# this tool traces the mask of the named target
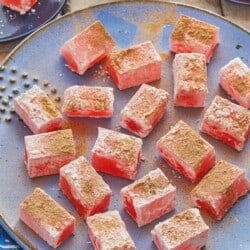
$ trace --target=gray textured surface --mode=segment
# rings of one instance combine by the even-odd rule
[[[176,210],[139,229],[133,221],[122,208],[119,193],[120,189],[131,182],[123,179],[102,174],[114,192],[110,208],[119,210],[138,249],[156,249],[151,240],[150,232],[155,224],[191,206],[189,193],[194,186],[163,162],[156,151],[155,146],[156,141],[163,135],[181,118],[197,131],[204,111],[216,94],[227,97],[218,84],[218,72],[221,66],[225,65],[229,60],[237,56],[241,57],[245,63],[249,65],[248,58],[250,53],[249,40],[249,34],[232,24],[214,15],[192,8],[180,5],[176,6],[165,3],[147,1],[147,2],[134,1],[100,6],[83,10],[66,16],[41,29],[20,45],[8,58],[5,62],[6,69],[0,73],[4,77],[0,81],[0,85],[6,85],[7,89],[1,93],[3,100],[12,94],[13,88],[18,88],[21,92],[25,90],[24,83],[32,84],[36,83],[50,93],[51,87],[43,87],[43,83],[48,81],[57,88],[57,94],[51,95],[54,99],[56,95],[62,96],[64,89],[73,84],[81,84],[103,86],[113,86],[115,95],[115,115],[110,119],[72,119],[72,123],[78,137],[79,151],[83,151],[85,156],[90,160],[90,151],[94,144],[97,133],[97,125],[113,129],[117,128],[119,112],[138,88],[119,91],[98,64],[83,75],[79,76],[69,71],[64,65],[64,61],[58,51],[65,41],[97,19],[101,20],[117,43],[117,47],[125,47],[151,39],[161,55],[166,56],[168,49],[168,37],[173,27],[169,22],[176,15],[182,13],[198,18],[221,27],[220,39],[222,43],[217,47],[213,58],[208,66],[208,87],[209,91],[205,109],[173,108],[173,87],[171,67],[173,54],[169,54],[163,65],[162,79],[152,85],[168,90],[170,98],[166,114],[150,135],[144,140],[143,153],[145,160],[141,163],[137,178],[141,177],[151,169],[160,167],[177,188],[177,205]],[[59,249],[93,249],[88,237],[85,223],[77,214],[74,208],[58,189],[58,176],[44,177],[30,180],[27,175],[23,160],[23,137],[31,133],[15,115],[9,114],[12,100],[11,98],[9,106],[0,105],[7,110],[1,114],[0,129],[0,166],[1,170],[0,179],[0,211],[8,224],[13,228],[15,233],[19,233],[36,247],[40,249],[49,249],[48,245],[18,220],[18,207],[21,201],[38,186],[42,188],[77,217],[77,228],[75,236],[68,239]],[[216,250],[227,249],[249,249],[250,200],[249,195],[240,200],[229,212],[221,222],[215,222],[204,213],[201,213],[211,229],[206,249]],[[205,135],[201,135],[215,146],[217,159],[225,159],[245,169],[250,177],[249,164],[249,156],[250,146],[248,141],[244,150],[240,153]],[[17,83],[9,83],[9,78],[15,78]],[[9,116],[13,117],[10,123],[4,121]],[[23,72],[28,72],[28,77],[22,78]],[[17,68],[15,73],[10,69]],[[127,133],[124,129],[120,131]]]

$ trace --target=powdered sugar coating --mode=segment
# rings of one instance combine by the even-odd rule
[[[113,211],[109,211],[91,216],[87,218],[87,223],[89,231],[89,235],[94,246],[96,250],[106,250],[111,249],[124,250],[122,249],[130,250],[134,250],[135,248],[134,242],[128,233],[125,225],[120,216],[118,211],[114,210]]]
[[[203,118],[201,125],[201,131],[210,135],[217,139],[221,140],[225,143],[233,147],[238,151],[242,150],[247,139],[249,134],[250,128],[250,111],[245,108],[219,96],[216,96],[209,107],[206,111]]]
[[[151,232],[154,241],[158,248],[159,249],[175,250],[180,249],[199,249],[205,245],[208,235],[209,227],[205,223],[202,218],[198,209],[194,208],[190,208],[180,213],[175,215],[169,219],[159,223],[154,228]]]
[[[250,107],[250,71],[249,67],[245,64],[244,65],[243,61],[238,57],[229,61],[226,65],[221,68],[219,73],[220,79],[220,84],[225,91],[236,101],[241,105],[249,109]]]

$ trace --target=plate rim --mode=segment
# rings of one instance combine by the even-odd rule
[[[172,1],[171,2],[162,0],[124,0],[118,1],[114,0],[114,1],[106,3],[96,4],[87,6],[68,13],[55,19],[49,21],[37,29],[26,37],[16,46],[12,50],[9,54],[5,57],[0,65],[0,67],[5,65],[11,60],[13,56],[18,50],[44,30],[48,29],[50,26],[55,25],[63,19],[67,18],[83,11],[90,9],[95,9],[93,8],[117,4],[134,3],[141,3],[139,2],[148,3],[160,3],[168,5],[173,5],[185,7],[198,10],[209,14],[223,20],[223,21],[227,22],[246,33],[250,35],[250,31],[228,19],[227,18],[216,13],[199,7],[193,6],[189,4]],[[23,236],[21,232],[16,232],[16,230],[9,224],[0,211],[0,224],[5,230],[13,240],[15,240],[18,245],[24,249],[38,249],[33,246],[25,236]],[[68,0],[64,0],[65,1],[64,5]]]

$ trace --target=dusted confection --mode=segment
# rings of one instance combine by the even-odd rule
[[[95,250],[107,250],[111,249],[120,250],[135,250],[135,245],[128,232],[127,231],[125,224],[120,216],[118,211],[114,210],[115,211],[109,211],[88,217],[86,221],[88,226],[88,232],[93,245]]]
[[[120,114],[120,120],[119,122],[120,126],[139,136],[143,138],[147,136],[153,129],[165,113],[168,100],[168,94],[165,90],[156,88],[147,84],[143,84],[122,110]]]
[[[249,135],[250,127],[250,111],[245,108],[219,96],[216,96],[209,107],[206,111],[203,118],[201,125],[201,131],[213,137],[234,148],[240,152],[243,148],[245,143]]]
[[[207,88],[207,80],[206,59],[204,54],[196,53],[179,53],[181,54],[176,54],[173,63],[174,90],[174,106],[193,107],[204,107],[205,101],[206,96],[208,91]]]
[[[102,178],[89,163],[83,155],[68,164],[63,166],[60,170],[60,177],[59,184],[60,188],[67,197],[72,203],[84,219],[93,214],[102,212],[108,208],[110,202],[112,191]]]
[[[106,66],[109,73],[113,79],[118,88],[121,90],[157,80],[161,79],[161,74],[162,60],[151,41],[148,41],[143,43],[135,45],[129,48],[120,50],[113,50],[107,58]]]
[[[95,21],[94,23],[87,27],[81,32],[77,34],[72,38],[65,42],[61,49],[61,53],[66,61],[67,65],[72,71],[77,73],[81,75],[85,73],[86,70],[94,65],[100,61],[108,55],[111,51],[115,45],[115,43],[100,21]]]
[[[206,56],[206,62],[209,62],[213,54],[215,48],[219,41],[219,28],[213,25],[197,19],[185,15],[181,15],[176,24],[171,34],[169,39],[170,45],[170,50],[176,53],[188,53],[192,52],[201,53]]]
[[[161,222],[157,225],[155,227],[151,232],[153,239],[155,244],[159,250],[180,250],[189,249],[187,250],[201,249],[206,243],[208,236],[209,227],[205,223],[200,214],[199,210],[195,208],[190,208],[176,215],[165,221]]]
[[[64,100],[62,108],[62,112],[68,116],[75,117],[82,117],[103,118],[110,118],[113,114],[113,103],[114,101],[113,88],[107,87],[99,87],[77,86],[71,86],[65,90],[64,95]]]
[[[96,170],[116,176],[118,176],[129,179],[134,179],[137,173],[138,167],[141,157],[142,140],[133,136],[130,136],[122,133],[99,127],[98,130],[98,136],[94,146],[92,150],[92,165]]]
[[[71,215],[59,204],[52,198],[41,189],[36,187],[32,194],[29,195],[20,205],[20,219],[52,247],[57,248],[65,240],[75,231],[76,222],[75,218]]]
[[[250,107],[250,71],[249,67],[245,64],[243,63],[241,59],[237,57],[232,60],[227,64],[225,66],[221,68],[219,73],[220,77],[220,84],[225,91],[232,97],[232,99],[239,103],[242,106],[249,109]]]
[[[139,227],[140,227],[149,223],[167,213],[175,209],[176,201],[176,188],[172,185],[168,179],[160,169],[156,169],[151,171],[143,177],[129,185],[121,189],[121,194],[123,205],[125,209],[136,222]]]
[[[168,133],[158,140],[157,145],[157,149],[164,160],[172,167],[181,173],[194,183],[203,177],[215,163],[215,151],[213,146],[206,141],[187,124],[180,120],[176,125],[172,127]]]
[[[62,116],[56,106],[52,101],[42,89],[35,85],[32,88],[19,96],[14,100],[14,107],[15,111],[34,134],[48,132],[50,131],[60,129],[62,121]]]
[[[241,196],[245,195],[248,191],[248,181],[245,175],[245,170],[241,169],[238,167],[223,160],[220,160],[207,175],[204,176],[204,177],[192,191],[191,196],[193,201],[196,206],[206,211],[213,217],[218,220],[222,219],[226,213]]]
[[[64,129],[66,130],[61,130],[45,133],[34,135],[25,136],[24,140],[25,142],[25,147],[24,162],[27,168],[28,174],[31,177],[35,177],[47,175],[58,174],[61,167],[71,161],[75,158],[75,146],[73,136],[71,129]]]

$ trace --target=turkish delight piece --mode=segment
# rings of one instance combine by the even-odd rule
[[[89,236],[91,240],[95,250],[106,250],[110,249],[123,250],[135,250],[135,245],[126,228],[126,226],[121,217],[118,211],[114,210],[113,211],[109,211],[102,213],[96,214],[87,218],[86,223],[87,221]]]
[[[60,175],[59,184],[60,188],[67,197],[72,203],[84,219],[91,215],[105,211],[108,207],[110,202],[112,192],[108,185],[104,181],[102,177],[98,174],[85,158],[83,155],[64,166],[60,170]]]
[[[54,248],[56,248],[64,242],[70,235],[74,233],[76,224],[75,218],[65,209],[51,197],[47,194],[40,188],[36,188],[20,205],[20,219],[27,225],[37,234],[51,246]]]
[[[56,174],[59,173],[59,169],[64,165],[72,161],[75,157],[75,146],[73,136],[71,129],[64,129],[66,130],[61,130],[45,133],[34,135],[25,136],[24,141],[25,141],[25,145],[24,162],[27,168],[28,174],[31,178],[40,176]]]
[[[108,55],[111,51],[115,45],[114,41],[103,25],[100,21],[95,21],[94,23],[84,29],[84,30],[65,42],[61,49],[61,53],[66,61],[67,65],[72,71],[77,73],[81,75],[85,73],[85,71],[100,61]]]
[[[129,179],[134,179],[137,173],[138,167],[141,157],[142,139],[115,131],[99,127],[98,130],[98,136],[94,146],[91,152],[92,154],[92,166],[98,171],[110,174],[114,176],[118,176]]]
[[[213,25],[197,19],[185,15],[181,15],[178,20],[170,36],[169,40],[170,46],[170,50],[176,53],[186,53],[195,52],[204,54],[206,57],[206,62],[208,63],[214,52],[215,47],[219,42],[219,28]]]
[[[157,145],[157,149],[164,160],[172,167],[188,178],[191,182],[195,182],[202,178],[213,166],[215,162],[215,151],[213,146],[206,141],[188,125],[181,120],[174,125],[169,132],[158,140]]]
[[[135,45],[129,48],[120,50],[113,50],[108,56],[106,62],[106,66],[108,71],[110,75],[113,79],[118,88],[121,90],[157,80],[161,78],[162,60],[151,41],[148,41],[143,43]]]
[[[35,85],[31,89],[23,93],[14,100],[14,107],[15,111],[34,134],[40,133],[47,132],[59,129],[61,127],[62,119],[62,115],[53,102],[42,89]]]
[[[207,88],[207,76],[206,63],[206,59],[204,54],[196,53],[180,53],[176,54],[173,62],[173,67],[174,89],[174,106],[193,107],[204,107],[205,101],[206,96],[208,91]]]
[[[65,90],[64,95],[64,100],[62,108],[62,112],[68,116],[75,117],[82,117],[103,118],[110,118],[113,114],[113,103],[114,101],[113,88],[107,87],[99,87],[77,86],[71,86]]]
[[[219,73],[220,77],[220,84],[225,91],[237,102],[244,107],[248,109],[250,108],[250,71],[249,67],[245,64],[243,62],[240,58],[237,57],[232,60],[227,64],[225,66],[221,68]]]
[[[209,227],[205,223],[203,219],[200,214],[199,210],[195,208],[190,208],[164,221],[157,224],[151,232],[153,239],[155,244],[159,250],[168,250],[201,249],[206,243],[208,237]]]
[[[151,132],[155,126],[163,116],[165,112],[167,106],[168,100],[168,94],[165,90],[156,88],[147,84],[143,84],[122,110],[120,114],[119,121],[119,125],[124,128],[137,135],[143,138],[147,136]]]
[[[18,12],[22,15],[26,14],[37,2],[37,0],[0,0],[0,4],[1,4],[13,10]]]
[[[201,125],[201,131],[213,137],[234,148],[239,151],[243,150],[244,145],[247,140],[250,130],[250,111],[245,108],[219,96],[216,96],[209,107],[206,111],[203,118]]]
[[[149,223],[167,213],[175,209],[176,201],[176,188],[172,185],[168,179],[160,169],[156,169],[151,171],[146,175],[140,179],[129,185],[122,188],[121,193],[122,200],[124,208],[128,213],[136,222],[139,227],[140,227]]]
[[[206,175],[204,177],[191,192],[191,196],[193,201],[196,206],[204,210],[214,218],[218,220],[222,219],[228,211],[239,198],[244,195],[248,192],[248,181],[245,175],[245,170],[241,169],[238,167],[230,163],[223,160],[219,160],[210,172]]]

